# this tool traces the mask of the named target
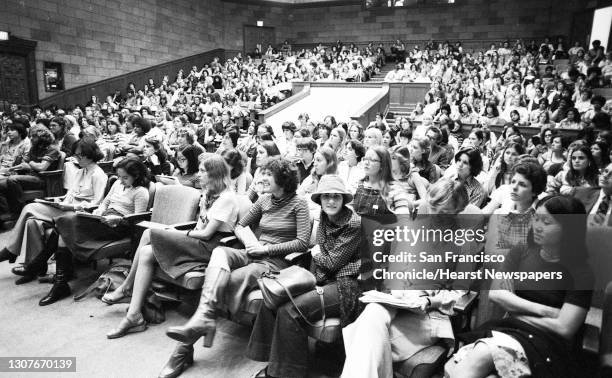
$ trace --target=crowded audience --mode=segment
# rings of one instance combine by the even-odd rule
[[[130,273],[122,284],[101,297],[107,305],[130,302],[128,310],[106,336],[112,340],[147,329],[143,309],[157,269],[176,280],[193,271],[205,272],[197,312],[183,325],[168,328],[167,336],[179,342],[160,376],[177,377],[193,362],[194,343],[203,337],[206,348],[213,345],[219,315],[237,319],[262,273],[282,271],[293,264],[285,257],[310,253],[316,286],[274,309],[262,305],[255,313],[246,357],[270,363],[257,377],[305,377],[308,373],[308,326],[327,317],[340,318],[346,357],[342,377],[392,377],[394,365],[442,341],[450,358],[439,367],[449,376],[567,376],[578,369],[574,347],[591,302],[591,290],[568,289],[567,281],[545,291],[501,282],[491,282],[489,300],[504,311],[462,338],[455,334],[453,305],[469,290],[427,289],[414,299],[411,289],[394,296],[418,301],[417,313],[376,303],[360,304],[360,281],[371,266],[362,262],[360,220],[389,214],[413,219],[438,214],[449,216],[469,211],[486,219],[489,239],[481,247],[486,254],[504,250],[507,270],[538,266],[543,270],[565,269],[569,281],[592,283],[585,238],[590,229],[611,227],[612,157],[611,105],[598,89],[610,85],[611,56],[594,43],[592,50],[576,46],[566,51],[564,44],[509,42],[480,51],[466,52],[459,42],[407,47],[398,39],[386,56],[383,46],[343,44],[293,51],[290,45],[203,65],[136,89],[133,83],[102,100],[92,96],[85,106],[36,108],[29,114],[16,108],[2,115],[0,134],[0,221],[12,228],[7,246],[0,250],[0,261],[12,264],[24,252],[25,264],[11,269],[23,285],[46,273],[51,256],[57,261],[52,288],[38,304],[48,306],[71,295],[75,261],[86,261],[103,246],[133,233],[125,218],[150,208],[150,186],[185,185],[202,191],[196,226],[189,230],[149,229],[135,242]],[[388,120],[380,113],[369,125],[328,115],[323,119],[311,119],[307,112],[282,124],[283,135],[275,135],[271,125],[257,123],[255,113],[289,97],[291,80],[356,82],[369,80],[390,60],[396,65],[385,81],[430,82],[431,88],[411,116]],[[32,202],[25,192],[45,189],[44,172],[63,169],[66,195],[43,202]],[[111,186],[101,163],[105,162],[116,179]],[[238,205],[242,201],[250,205],[244,215]],[[91,218],[78,215],[81,211],[92,211]],[[221,239],[233,236],[229,245]]]

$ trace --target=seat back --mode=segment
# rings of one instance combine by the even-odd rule
[[[162,185],[156,185],[156,189],[154,198],[151,221],[164,224],[171,224],[195,220],[197,214],[201,192],[193,188],[180,185],[174,185],[170,186]]]

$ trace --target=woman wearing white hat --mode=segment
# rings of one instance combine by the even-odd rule
[[[246,356],[257,361],[270,361],[269,365],[255,376],[260,377],[306,377],[308,368],[308,334],[300,312],[306,316],[309,322],[315,322],[325,317],[341,317],[343,325],[350,323],[356,315],[358,291],[357,280],[361,264],[359,250],[361,227],[361,218],[345,205],[354,199],[338,175],[323,175],[320,180],[317,190],[311,197],[313,201],[321,205],[320,222],[317,231],[317,244],[311,252],[318,286],[323,289],[322,300],[316,289],[294,298],[299,310],[298,312],[291,301],[277,309],[276,313],[265,306],[261,306],[250,339]]]

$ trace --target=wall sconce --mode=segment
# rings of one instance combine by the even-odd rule
[[[9,40],[9,32],[7,31],[0,31],[0,41],[5,41]]]
[[[256,23],[257,27],[263,27],[264,23],[262,20],[258,20]]]

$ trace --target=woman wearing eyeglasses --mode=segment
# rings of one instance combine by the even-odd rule
[[[58,235],[54,227],[53,218],[66,214],[68,211],[40,203],[31,203],[24,207],[10,235],[6,246],[0,253],[0,261],[7,260],[13,262],[25,246],[26,253],[25,258],[26,265],[13,268],[12,273],[23,277],[16,281],[16,285],[32,281],[39,275],[45,274],[47,270],[47,260],[57,250]],[[102,201],[108,177],[96,163],[104,156],[94,141],[87,138],[78,141],[74,146],[74,152],[73,156],[80,168],[76,173],[74,184],[63,199],[56,201],[62,205],[71,206],[76,209],[97,205]]]
[[[200,203],[200,216],[195,228],[187,232],[175,230],[150,230],[143,233],[128,276],[118,288],[102,297],[102,301],[110,305],[122,302],[131,295],[130,305],[127,313],[118,326],[107,334],[108,339],[118,338],[132,332],[145,331],[146,325],[141,310],[155,270],[157,265],[171,277],[176,278],[198,267],[203,267],[208,263],[213,249],[218,245],[221,238],[232,235],[238,216],[238,208],[236,196],[231,187],[229,171],[224,159],[219,155],[209,154],[200,162],[198,175],[202,186],[202,199]]]
[[[411,205],[410,197],[407,191],[402,185],[398,185],[393,179],[391,158],[386,148],[382,146],[373,146],[368,149],[362,161],[365,177],[358,185],[353,202],[353,209],[357,214],[362,215],[409,214]]]
[[[201,152],[196,146],[187,145],[177,151],[176,158],[177,167],[173,175],[176,177],[181,185],[197,188],[200,188],[199,176],[198,175],[198,157]]]

